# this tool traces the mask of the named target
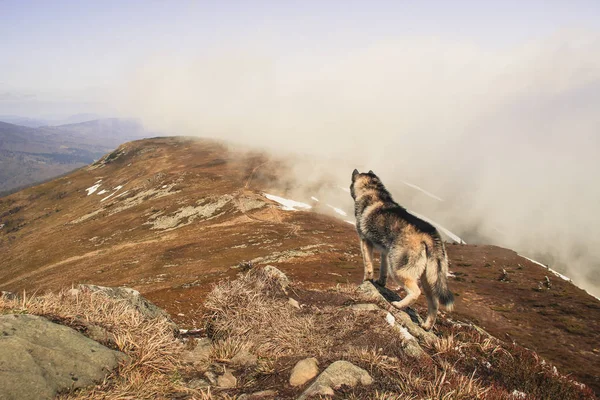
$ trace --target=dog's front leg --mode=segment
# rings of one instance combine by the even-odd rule
[[[360,240],[361,250],[363,256],[364,266],[364,281],[368,280],[372,281],[374,277],[373,260],[373,245],[368,241],[361,238]]]
[[[386,286],[388,270],[387,253],[382,251],[381,256],[381,262],[380,269],[379,278],[376,283],[384,287]]]

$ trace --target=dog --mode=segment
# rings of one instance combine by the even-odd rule
[[[436,319],[440,303],[449,310],[453,309],[454,298],[447,285],[448,261],[443,240],[435,227],[408,212],[405,208],[396,203],[377,175],[372,172],[360,173],[355,169],[352,174],[350,192],[355,204],[356,227],[364,263],[364,280],[373,281],[374,276],[373,265],[373,253],[374,249],[381,253],[381,264],[379,278],[376,283],[385,288],[388,273],[406,289],[407,296],[400,301],[391,302],[393,306],[399,309],[406,308],[416,301],[421,293],[418,283],[420,279],[422,289],[426,296],[428,305],[428,317],[422,326],[426,331],[432,328]]]

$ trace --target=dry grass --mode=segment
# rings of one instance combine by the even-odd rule
[[[89,324],[100,326],[110,333],[110,344],[129,355],[131,359],[95,388],[61,396],[65,399],[154,399],[171,398],[194,399],[236,399],[242,394],[268,389],[279,390],[278,399],[296,398],[302,390],[290,388],[287,382],[291,368],[303,357],[317,357],[322,369],[335,360],[345,359],[367,370],[375,380],[373,385],[353,388],[341,387],[336,392],[336,398],[390,400],[435,399],[512,399],[514,389],[527,394],[527,398],[594,399],[594,395],[589,388],[580,386],[568,377],[557,374],[552,366],[544,362],[533,352],[488,336],[476,328],[452,323],[441,318],[436,326],[438,340],[420,344],[428,355],[420,359],[409,358],[403,351],[400,338],[378,312],[354,312],[340,305],[364,300],[353,288],[344,286],[333,288],[337,296],[337,306],[322,301],[325,297],[321,292],[313,294],[319,301],[298,309],[288,304],[288,297],[277,282],[258,267],[231,281],[224,281],[215,287],[206,300],[205,326],[212,343],[209,359],[205,367],[191,371],[180,361],[183,344],[175,338],[168,320],[146,318],[124,301],[111,300],[100,293],[82,293],[74,297],[65,292],[40,296],[22,296],[21,300],[0,299],[0,312],[16,312],[42,315],[85,332]],[[231,359],[243,349],[259,356],[256,367],[236,369],[237,388],[193,390],[185,386],[185,376],[201,376],[205,372],[220,373],[226,368],[231,369]]]
[[[354,313],[341,307],[313,306],[299,310],[287,305],[287,297],[274,281],[263,273],[261,269],[255,269],[233,281],[223,282],[216,287],[205,302],[210,315],[207,319],[207,330],[217,342],[216,357],[226,359],[243,346],[278,364],[280,359],[298,359],[309,356],[317,357],[324,365],[339,359],[345,359],[367,370],[374,377],[375,384],[369,387],[340,389],[341,399],[510,399],[512,391],[517,389],[537,398],[590,398],[591,390],[579,388],[558,376],[548,375],[548,366],[542,366],[541,360],[532,359],[530,353],[482,334],[477,329],[440,322],[439,340],[421,344],[431,358],[419,360],[409,359],[401,352],[398,340],[393,331],[377,313]],[[347,297],[349,301],[364,301],[353,286],[339,285],[330,290]],[[284,364],[288,370],[296,361]],[[263,374],[279,374],[276,369]]]
[[[109,334],[105,343],[129,355],[129,360],[125,362],[103,383],[92,389],[64,395],[64,399],[145,399],[168,398],[172,393],[191,392],[178,383],[177,372],[180,367],[179,355],[183,347],[175,337],[170,322],[164,318],[148,319],[126,301],[112,299],[99,292],[95,293],[81,291],[76,295],[72,295],[65,291],[58,293],[49,293],[37,296],[24,294],[17,299],[0,298],[0,313],[24,313],[44,316],[53,321],[58,322],[85,333],[92,324],[103,329]]]

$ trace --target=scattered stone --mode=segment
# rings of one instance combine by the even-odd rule
[[[329,366],[306,390],[297,400],[303,400],[313,396],[321,395],[322,396],[330,396],[334,395],[333,389],[338,389],[343,385],[353,387],[359,384],[364,385],[370,385],[373,381],[371,377],[366,370],[356,366],[347,361],[336,361]]]
[[[191,389],[200,389],[205,388],[210,386],[209,382],[203,379],[197,378],[193,378],[195,379],[192,379],[186,383],[186,386]]]
[[[279,283],[285,292],[290,283],[288,277],[281,271],[275,267],[270,265],[268,265],[263,268],[264,273],[269,277],[279,282]]]
[[[209,360],[212,344],[211,340],[208,338],[201,338],[199,339],[195,339],[195,346],[192,350],[186,351],[182,354],[182,358],[184,362],[191,364],[201,364],[206,362]]]
[[[315,377],[319,372],[318,366],[318,362],[316,358],[307,358],[298,362],[294,367],[291,372],[289,380],[290,385],[294,387],[303,385],[307,382]]]
[[[244,394],[242,395],[237,399],[242,400],[252,400],[271,399],[276,398],[278,392],[274,390],[263,390],[265,391],[261,391],[250,394]]]
[[[349,309],[353,311],[383,311],[380,307],[375,304],[369,303],[363,303],[361,304],[356,304],[348,306]]]
[[[547,289],[551,289],[552,285],[548,276],[545,276],[545,280],[544,285]]]
[[[50,322],[45,318],[33,315],[6,314],[0,316],[0,363],[0,399],[46,399],[53,398],[59,393],[92,385],[103,380],[111,370],[117,367],[119,363],[128,358],[125,354],[109,349],[68,327]]]
[[[252,354],[246,350],[241,350],[231,358],[230,363],[235,366],[246,368],[256,367],[258,363],[258,359],[257,356]]]
[[[237,384],[237,380],[230,371],[226,371],[224,374],[218,377],[217,382],[218,386],[222,388],[235,388]]]
[[[289,298],[288,301],[289,304],[294,307],[298,309],[300,309],[300,305],[297,300],[293,299],[294,298]]]
[[[206,371],[204,374],[204,375],[209,381],[212,385],[216,385],[217,383],[217,377],[215,373],[211,371]]]

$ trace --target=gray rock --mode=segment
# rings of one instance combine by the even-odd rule
[[[348,306],[349,309],[353,311],[385,311],[375,304],[369,303],[363,303],[361,304],[356,304]]]
[[[195,389],[199,389],[208,387],[211,385],[206,380],[198,378],[194,378],[187,382],[186,385],[188,388]]]
[[[253,400],[272,399],[276,398],[278,392],[274,390],[263,390],[265,391],[261,391],[250,394],[244,394],[239,397],[239,400]]]
[[[285,291],[289,285],[289,280],[287,276],[281,271],[275,267],[270,265],[268,265],[263,268],[264,273],[270,278],[276,280],[280,284],[282,289]]]
[[[209,360],[211,351],[212,343],[209,338],[201,338],[199,339],[195,339],[195,346],[192,350],[186,351],[182,354],[182,358],[184,362],[191,364],[200,364],[205,363]]]
[[[308,358],[298,362],[294,367],[291,372],[289,380],[290,385],[294,387],[303,385],[307,382],[315,377],[319,372],[318,366],[318,362],[316,358]]]
[[[218,377],[217,382],[218,386],[222,388],[235,388],[237,384],[237,380],[230,371],[226,371],[224,374]]]
[[[81,284],[77,287],[81,290],[87,290],[93,292],[100,292],[111,298],[125,300],[132,304],[138,311],[148,318],[152,319],[160,317],[163,317],[170,320],[169,314],[146,299],[136,290],[124,287],[107,287],[85,284]]]
[[[295,308],[300,309],[300,305],[298,301],[290,297],[288,300],[288,304]]]
[[[45,399],[54,398],[58,392],[89,386],[104,379],[109,372],[118,366],[119,362],[128,358],[125,354],[109,349],[68,327],[53,323],[43,317],[28,315],[7,314],[0,316],[0,375],[0,399]]]
[[[297,400],[303,400],[317,395],[326,396],[330,396],[334,394],[334,389],[340,388],[343,385],[354,387],[359,384],[364,385],[370,385],[373,381],[367,371],[346,361],[336,361],[329,366],[306,390]]]
[[[384,310],[386,310],[394,316],[398,324],[405,326],[410,334],[420,340],[428,342],[435,341],[437,338],[432,332],[426,331],[417,323],[416,324],[408,313],[410,310],[404,311],[396,308],[390,304],[375,285],[369,281],[365,281],[358,287],[358,291],[364,295],[368,299],[374,302]],[[382,288],[381,290],[387,293],[389,289]]]
[[[211,371],[206,371],[204,374],[204,376],[208,379],[211,384],[216,385],[217,383],[217,377],[215,373]]]
[[[241,350],[231,358],[230,362],[232,365],[244,368],[249,368],[256,367],[258,363],[258,359],[257,356],[252,354],[246,350]]]

